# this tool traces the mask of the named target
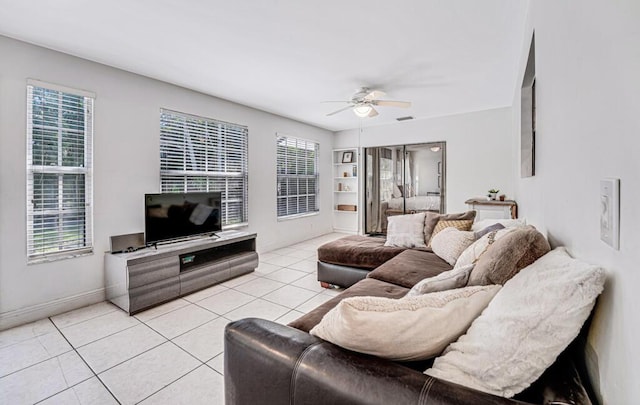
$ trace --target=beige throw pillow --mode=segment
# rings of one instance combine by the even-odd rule
[[[462,231],[470,231],[473,221],[472,219],[466,220],[443,220],[445,219],[439,221],[433,230],[431,238],[429,241],[428,246],[430,247],[432,241],[437,234],[446,228],[451,228],[449,227],[455,228]]]
[[[503,285],[518,272],[551,250],[546,238],[531,225],[517,228],[493,243],[487,251],[478,259],[469,279],[469,285],[481,285],[498,284]]]
[[[474,220],[476,216],[476,211],[472,210],[473,211],[469,211],[461,213],[445,214],[441,214],[430,212],[426,212],[424,228],[424,239],[426,243],[431,239],[434,229],[440,220]]]
[[[388,224],[386,241],[384,246],[390,246],[411,248],[418,247],[426,247],[424,239],[423,230],[425,217],[425,213],[419,213],[417,214],[413,214],[392,216],[388,218]]]
[[[448,290],[465,287],[467,284],[469,276],[473,268],[472,264],[464,266],[440,273],[436,276],[423,279],[412,287],[405,297],[412,297],[429,293]]]
[[[484,311],[473,323],[465,335],[446,349],[444,354],[435,360],[433,367],[424,372],[429,375],[496,395],[511,397],[528,387],[553,363],[558,355],[574,340],[591,311],[598,295],[602,292],[606,277],[604,269],[571,258],[564,248],[557,248],[522,270],[506,283]]]
[[[475,242],[475,233],[468,231],[461,231],[453,227],[449,227],[442,230],[434,235],[430,243],[430,246],[434,253],[451,265],[455,265],[456,261],[463,251],[473,243]]]
[[[439,354],[448,344],[464,333],[474,319],[480,314],[500,288],[499,286],[474,286],[400,299],[393,299],[381,297],[353,297],[344,299],[324,316],[321,322],[312,329],[309,333],[347,349],[394,360],[418,360],[430,358]]]

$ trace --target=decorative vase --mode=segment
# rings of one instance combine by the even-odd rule
[[[488,193],[488,196],[490,200],[496,200],[497,193]]]

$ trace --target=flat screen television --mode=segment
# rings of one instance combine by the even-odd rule
[[[175,193],[145,194],[145,244],[152,244],[157,242],[205,234],[210,234],[221,230],[221,192],[194,192],[192,193]]]

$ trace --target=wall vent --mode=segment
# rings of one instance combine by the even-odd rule
[[[411,116],[404,116],[406,117],[400,117],[395,119],[398,121],[402,121],[411,120],[415,118]]]

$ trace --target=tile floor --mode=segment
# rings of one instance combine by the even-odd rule
[[[333,233],[260,255],[260,264],[256,271],[145,311],[131,317],[111,303],[104,302],[0,332],[0,404],[187,404],[223,404],[223,329],[229,321],[249,317],[260,317],[285,324],[309,311],[340,292],[321,288],[316,279],[316,248],[322,244],[345,235]]]

